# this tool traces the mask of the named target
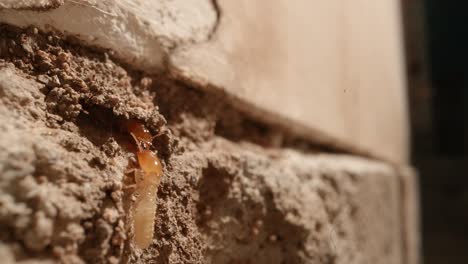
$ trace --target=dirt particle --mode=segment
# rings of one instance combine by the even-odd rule
[[[57,87],[52,89],[47,96],[46,100],[46,104],[49,110],[50,111],[58,114],[67,120],[72,120],[76,118],[80,114],[82,107],[80,103],[79,104],[80,98],[80,94],[78,93],[68,85],[64,85],[63,87]]]
[[[119,214],[117,210],[110,208],[105,208],[103,214],[103,219],[107,221],[108,223],[112,224],[116,223],[119,217]]]
[[[53,232],[53,224],[52,220],[46,217],[43,212],[39,211],[35,215],[31,229],[28,230],[25,236],[25,241],[24,239],[25,245],[31,250],[36,251],[41,251],[50,244]]]
[[[62,51],[60,51],[57,57],[57,60],[62,63],[68,63],[70,60],[70,56],[71,58],[70,54]]]
[[[273,235],[271,235],[268,237],[269,241],[273,243],[277,241],[278,239],[277,235],[271,234]]]

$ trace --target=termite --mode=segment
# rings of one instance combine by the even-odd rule
[[[153,137],[150,132],[141,122],[134,120],[129,120],[126,124],[127,130],[136,142],[137,148],[137,158],[140,169],[135,171],[135,179],[136,185],[134,193],[136,200],[133,207],[133,218],[134,240],[135,245],[141,249],[145,249],[151,244],[153,237],[156,211],[157,207],[156,201],[158,188],[163,174],[162,166],[160,160],[155,152],[151,151]]]

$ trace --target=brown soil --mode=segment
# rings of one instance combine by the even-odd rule
[[[393,263],[400,253],[391,216],[382,218],[390,230],[382,230],[366,222],[366,229],[390,238],[383,246],[355,230],[365,219],[366,211],[360,211],[360,199],[374,199],[359,196],[359,190],[372,187],[372,182],[349,171],[362,167],[378,176],[395,173],[390,167],[366,160],[314,154],[310,145],[266,125],[254,122],[232,108],[221,95],[204,93],[176,80],[167,74],[148,76],[114,60],[110,52],[84,47],[57,34],[44,34],[33,28],[23,30],[4,25],[0,29],[0,241],[0,253],[5,261],[83,263],[362,263],[379,257],[381,263]],[[130,137],[120,126],[128,117],[142,120],[155,134],[162,131],[162,135],[154,140],[154,145],[163,161],[164,177],[158,192],[158,210],[153,244],[146,250],[135,249],[131,242],[132,232],[128,213],[132,203],[132,190],[124,188],[133,181],[126,171],[135,166],[133,145]],[[392,188],[383,187],[376,195],[385,201]],[[376,177],[382,186],[397,180],[389,177]],[[365,237],[358,252],[352,241],[361,239]],[[368,210],[379,209],[378,201],[374,201]],[[309,154],[298,153],[299,148],[306,149]],[[330,238],[331,227],[337,238]],[[285,150],[292,146],[297,150]]]

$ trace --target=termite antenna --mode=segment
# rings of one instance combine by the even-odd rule
[[[135,135],[131,132],[130,133],[130,134],[135,141],[139,152],[143,151],[142,150],[140,143],[140,142]]]
[[[165,133],[164,132],[163,130],[159,130],[157,134],[151,137],[153,138],[151,139],[152,141],[156,138],[161,136]]]

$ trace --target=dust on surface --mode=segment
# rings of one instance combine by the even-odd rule
[[[44,34],[34,28],[22,29],[1,25],[0,30],[0,121],[0,252],[9,262],[116,263],[401,263],[398,215],[392,215],[398,211],[396,180],[390,167],[377,162],[336,155],[305,154],[285,149],[284,135],[269,127],[249,120],[228,106],[221,95],[206,94],[168,76],[148,76],[114,60],[110,52],[83,47],[55,33]],[[143,251],[131,244],[132,229],[128,211],[131,206],[131,189],[125,188],[133,180],[125,171],[135,166],[133,141],[121,127],[122,121],[133,117],[144,122],[154,134],[162,132],[153,142],[164,164],[164,176],[158,192],[158,205],[153,245]]]

